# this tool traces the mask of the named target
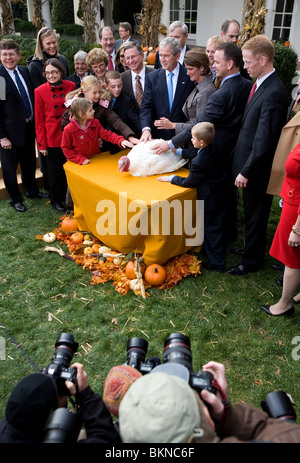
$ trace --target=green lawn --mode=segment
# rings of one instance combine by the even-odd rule
[[[300,413],[299,361],[293,359],[292,352],[297,350],[292,338],[300,336],[299,309],[293,317],[271,318],[259,309],[259,305],[276,302],[282,291],[274,282],[281,274],[271,269],[272,260],[267,253],[265,265],[259,272],[242,277],[205,271],[197,277],[189,277],[170,290],[149,289],[150,296],[145,300],[131,292],[124,296],[117,293],[111,283],[95,286],[90,285],[91,274],[80,267],[56,254],[43,252],[45,243],[35,238],[35,234],[42,234],[58,225],[59,217],[46,200],[24,200],[28,210],[25,214],[16,213],[10,206],[8,201],[0,201],[1,274],[0,281],[0,322],[36,364],[41,368],[48,365],[54,352],[54,345],[57,337],[63,331],[72,333],[79,346],[75,359],[84,364],[90,384],[95,391],[102,393],[103,382],[111,367],[126,361],[126,343],[129,337],[138,336],[146,339],[149,343],[148,355],[162,357],[164,338],[172,332],[182,332],[191,338],[194,371],[198,371],[210,359],[226,364],[230,398],[233,402],[244,400],[259,407],[268,392],[284,389],[292,395],[296,403],[296,412]],[[5,341],[5,360],[0,360],[0,419],[4,416],[6,402],[12,389],[23,376],[33,372],[34,368],[2,329],[0,333]],[[280,209],[275,197],[269,224],[268,243],[269,247],[279,219]],[[228,254],[227,266],[238,263],[239,257]],[[242,224],[238,243],[242,246]]]

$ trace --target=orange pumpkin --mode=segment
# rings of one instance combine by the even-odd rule
[[[77,244],[81,242],[81,240],[82,242],[84,237],[83,233],[82,233],[78,231],[78,232],[73,233],[70,238],[71,238],[72,242],[75,244]]]
[[[92,246],[92,252],[95,253],[99,253],[100,244],[98,243],[94,243]]]
[[[137,277],[135,271],[135,262],[131,260],[126,264],[125,271],[127,277],[131,279],[136,279]],[[142,262],[140,265],[140,270],[142,275],[144,275],[145,269],[145,264]]]
[[[153,286],[158,286],[163,283],[166,277],[166,273],[164,268],[161,265],[157,264],[151,264],[146,268],[144,276],[146,282]]]
[[[62,220],[61,224],[61,228],[63,231],[72,232],[76,231],[78,230],[78,226],[76,220],[70,215],[71,216],[67,216]]]
[[[147,59],[148,63],[148,64],[153,65],[155,64],[156,52],[150,52],[148,55]]]
[[[106,260],[109,262],[113,262],[115,257],[113,256],[106,256]],[[118,252],[114,251],[110,251],[109,254],[115,255],[119,254]]]

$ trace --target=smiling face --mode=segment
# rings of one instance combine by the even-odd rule
[[[104,28],[102,31],[102,35],[101,39],[99,39],[100,44],[101,44],[103,49],[108,55],[112,53],[113,53],[115,45],[115,40],[112,31],[108,28]]]
[[[85,60],[78,59],[74,61],[74,65],[75,71],[79,77],[83,77],[88,70],[88,67]]]
[[[127,49],[126,49],[124,54],[125,56],[125,60],[126,64],[129,68],[131,70],[136,73],[140,73],[143,67],[144,55],[139,53],[137,49],[135,47]]]
[[[84,92],[84,97],[93,102],[93,103],[97,103],[99,101],[101,94],[101,85],[95,85],[93,86]]]
[[[103,79],[106,73],[106,63],[103,61],[96,64],[92,64],[91,67],[97,77],[101,80]]]
[[[50,64],[45,67],[45,76],[47,80],[50,84],[54,84],[60,81],[61,79],[61,74],[60,70]]]
[[[84,118],[87,120],[93,119],[94,117],[95,110],[94,110],[92,105],[90,105],[88,109],[84,115]]]
[[[112,97],[119,97],[120,94],[122,90],[123,85],[123,81],[120,77],[120,79],[109,79],[109,81],[107,85],[107,89],[110,93]]]
[[[187,74],[193,82],[197,82],[199,83],[203,77],[203,73],[204,69],[202,65],[200,68],[192,66],[186,65]]]
[[[42,47],[45,53],[48,55],[52,56],[56,56],[58,51],[58,44],[56,39],[54,35],[49,35],[51,36],[46,37],[43,39],[42,40]]]
[[[229,74],[232,67],[231,65],[231,61],[226,60],[225,55],[223,50],[216,50],[214,57],[213,70],[214,68],[216,72],[216,76],[223,79],[224,78]]]
[[[5,50],[1,50],[0,58],[2,63],[7,69],[11,70],[15,70],[15,69],[17,66],[20,59],[20,54],[19,54],[13,49],[7,50],[3,49]]]
[[[180,56],[180,54],[174,55],[172,52],[171,45],[167,45],[164,47],[159,47],[159,57],[161,65],[163,69],[168,71],[172,71],[176,68],[178,60]]]

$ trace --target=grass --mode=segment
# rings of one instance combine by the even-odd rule
[[[233,402],[244,400],[259,407],[268,392],[275,390],[285,390],[293,396],[298,416],[300,412],[299,362],[291,356],[297,345],[292,344],[293,338],[299,335],[299,310],[292,318],[283,317],[275,318],[269,317],[258,307],[263,304],[277,302],[282,290],[274,282],[281,274],[271,269],[272,258],[267,253],[264,267],[258,272],[242,277],[203,271],[197,278],[189,277],[171,290],[149,290],[150,296],[145,300],[131,293],[123,296],[116,292],[111,283],[97,286],[90,285],[91,275],[80,267],[56,254],[43,252],[45,244],[34,236],[51,230],[59,223],[59,215],[43,200],[26,200],[27,213],[18,215],[5,200],[0,201],[0,235],[1,249],[0,290],[0,322],[40,369],[48,365],[54,352],[54,345],[59,333],[66,331],[72,333],[80,348],[73,359],[84,364],[92,389],[101,393],[105,377],[112,366],[126,362],[126,343],[129,338],[135,336],[147,339],[149,347],[147,356],[162,356],[165,337],[172,332],[182,332],[191,338],[194,371],[198,371],[208,360],[223,362],[226,366],[230,397]],[[5,330],[1,330],[0,334],[5,340],[5,360],[0,360],[0,418],[4,417],[6,403],[12,389],[22,377],[35,371],[32,366],[13,342]],[[275,198],[269,223],[268,242],[269,247],[279,219],[278,198]],[[233,265],[239,261],[239,257],[228,254],[227,265]],[[239,244],[243,241],[241,224]]]

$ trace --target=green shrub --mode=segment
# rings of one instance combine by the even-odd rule
[[[63,24],[59,25],[56,25],[55,29],[57,33],[58,33],[61,35],[78,36],[82,36],[84,34],[84,30],[83,26],[76,24]]]
[[[55,27],[56,29],[58,25],[69,24],[73,24],[74,22],[74,9],[73,0],[53,0],[51,11],[51,16],[54,29]]]
[[[36,32],[35,26],[30,22],[29,21],[18,18],[14,18],[15,30],[18,32]]]
[[[296,74],[298,59],[297,53],[292,48],[284,47],[282,43],[278,42],[274,44],[275,48],[274,67],[279,77],[283,83],[287,91],[288,97],[292,99],[291,93],[295,86],[294,78]]]

